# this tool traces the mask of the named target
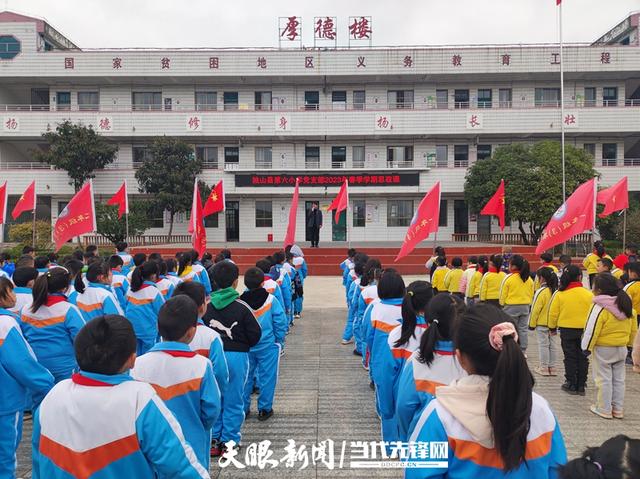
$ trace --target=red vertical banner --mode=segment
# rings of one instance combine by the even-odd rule
[[[430,234],[438,231],[440,210],[441,188],[440,182],[437,182],[434,186],[425,196],[419,205],[411,221],[402,246],[395,260],[396,262],[400,259],[410,254],[420,242],[428,238]]]
[[[7,182],[6,180],[2,187],[0,187],[0,224],[6,224],[7,196]]]
[[[290,209],[289,214],[289,219],[286,234],[284,241],[284,247],[295,244],[296,223],[299,198],[299,178],[296,178],[295,187]]]
[[[198,183],[198,179],[195,177],[191,215],[188,232],[192,234],[192,248],[198,252],[201,257],[206,250],[206,231],[204,227],[203,207],[199,192]]]
[[[128,196],[126,180],[125,180],[119,190],[108,200],[107,205],[118,205],[118,218],[121,218],[123,214],[129,214]]]

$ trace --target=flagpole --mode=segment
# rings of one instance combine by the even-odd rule
[[[626,248],[626,234],[627,214],[627,209],[624,209],[623,214],[623,246],[622,250],[624,254],[624,252]]]
[[[562,178],[562,203],[564,204],[566,200],[566,177],[565,154],[565,138],[564,115],[564,73],[563,50],[562,17],[563,19],[562,10],[562,2],[558,4],[559,10],[559,35],[560,57],[560,100],[561,116],[560,120],[561,132],[561,156]],[[563,253],[566,253],[566,241],[563,244]]]
[[[35,251],[36,247],[36,217],[37,201],[36,186],[34,183],[34,207],[32,211],[32,246]]]

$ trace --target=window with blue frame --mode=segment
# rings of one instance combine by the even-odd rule
[[[21,50],[21,46],[20,41],[13,36],[7,35],[2,35],[0,38],[0,59],[6,60],[15,58],[19,54]]]

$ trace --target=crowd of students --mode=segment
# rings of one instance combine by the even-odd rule
[[[127,243],[118,243],[115,254],[102,258],[94,245],[60,259],[55,253],[40,257],[28,246],[14,265],[4,253],[0,261],[0,478],[13,478],[25,411],[33,416],[33,478],[99,477],[174,478],[208,478],[210,459],[240,445],[242,424],[250,414],[251,394],[257,392],[258,420],[265,421],[272,416],[279,361],[285,346],[285,338],[303,310],[303,285],[308,272],[303,252],[296,244],[261,260],[244,272],[244,292],[238,292],[239,269],[226,248],[214,257],[206,252],[201,259],[195,250],[178,253],[175,258],[164,258],[158,253],[129,255]]]
[[[640,477],[640,442],[620,435],[567,464],[565,444],[556,419],[546,400],[533,391],[534,377],[527,363],[528,335],[536,334],[540,362],[532,371],[541,376],[557,376],[558,334],[563,357],[565,381],[560,388],[569,395],[586,395],[589,362],[592,357],[595,382],[594,404],[589,409],[594,415],[609,420],[624,418],[625,362],[640,373],[640,337],[637,333],[640,308],[640,264],[635,246],[630,246],[614,260],[606,254],[602,242],[595,243],[593,252],[583,260],[590,286],[584,288],[582,271],[567,254],[559,257],[558,267],[550,253],[540,255],[541,265],[534,273],[525,257],[508,251],[490,256],[469,256],[464,270],[462,258],[447,258],[444,248],[438,247],[425,265],[431,281],[415,281],[406,286],[401,275],[365,253],[350,249],[341,267],[348,311],[341,344],[354,344],[354,354],[360,356],[375,393],[375,408],[381,422],[381,436],[389,451],[395,442],[424,443],[443,441],[449,444],[448,469],[412,467],[404,469],[406,478],[442,477],[465,478],[481,473],[492,477],[521,477],[606,478]],[[426,456],[417,454],[418,462]]]

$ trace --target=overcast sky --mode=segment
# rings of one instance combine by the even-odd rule
[[[419,45],[557,42],[557,8],[553,0],[266,0],[0,0],[0,7],[44,18],[81,48],[174,47],[278,47],[277,17],[295,15],[302,17],[304,45],[313,45],[313,17],[318,16],[338,16],[339,44],[346,44],[347,17],[354,15],[372,16],[374,45]],[[640,10],[640,0],[563,0],[564,38],[566,42],[592,42],[624,18],[631,10]]]

